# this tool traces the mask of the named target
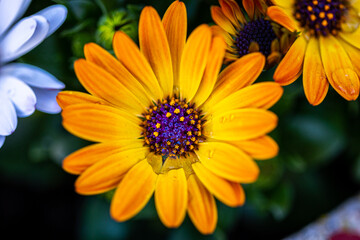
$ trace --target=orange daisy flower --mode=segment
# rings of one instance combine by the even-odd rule
[[[75,61],[75,73],[89,94],[71,91],[60,92],[57,103],[62,107],[63,126],[70,132],[80,137],[97,143],[74,152],[63,161],[63,168],[68,172],[80,175],[75,184],[76,192],[86,195],[103,193],[116,188],[110,207],[111,216],[118,221],[125,221],[137,214],[143,208],[154,193],[156,208],[160,219],[166,227],[175,228],[181,224],[187,211],[191,220],[200,232],[208,235],[215,230],[217,219],[217,210],[214,197],[231,207],[242,205],[246,199],[240,183],[254,183],[260,170],[252,158],[263,159],[274,157],[278,151],[278,145],[266,134],[276,127],[278,117],[267,109],[277,102],[283,91],[280,85],[274,82],[259,83],[251,86],[263,69],[265,58],[261,53],[250,54],[238,60],[219,73],[225,52],[225,43],[221,36],[215,35],[207,25],[202,25],[195,29],[187,39],[187,21],[185,4],[176,0],[167,10],[162,20],[152,7],[144,7],[139,22],[139,35],[140,49],[124,32],[117,32],[114,37],[113,46],[116,58],[94,43],[85,45],[85,59]]]
[[[268,12],[269,16],[274,16],[278,23],[300,32],[301,35],[295,42],[276,70],[274,77],[275,81],[283,85],[288,85],[295,81],[303,73],[303,83],[305,94],[310,104],[317,105],[323,101],[328,91],[329,83],[341,96],[347,100],[356,100],[359,94],[360,85],[359,81],[360,67],[360,30],[359,26],[360,4],[360,0],[272,0],[276,5],[268,8]]]
[[[272,20],[267,16],[266,11],[268,7],[268,2],[263,0],[243,0],[244,12],[240,8],[238,4],[233,0],[219,0],[220,6],[211,6],[211,14],[214,21],[219,27],[215,27],[216,31],[223,36],[227,44],[227,51],[225,57],[226,62],[234,61],[247,54],[253,52],[260,52],[266,57],[267,61],[266,68],[270,68],[280,62],[280,61],[296,38],[296,33],[288,30]]]

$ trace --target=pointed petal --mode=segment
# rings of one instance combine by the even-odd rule
[[[227,66],[220,74],[214,90],[212,94],[205,104],[207,106],[204,106],[206,109],[225,98],[229,95],[253,83],[264,69],[266,58],[260,53],[252,53],[244,56],[237,60],[233,63]]]
[[[262,160],[269,159],[275,157],[278,153],[279,148],[277,144],[271,137],[267,136],[263,136],[258,138],[247,140],[232,142],[230,143],[241,149],[251,157],[256,159],[258,160]]]
[[[220,113],[242,108],[260,108],[267,109],[271,107],[279,100],[283,93],[283,89],[278,83],[272,82],[261,82],[244,88],[228,96],[208,109],[208,114],[215,112],[219,114]]]
[[[0,94],[0,103],[1,101],[0,108],[0,135],[3,136],[7,136],[11,134],[15,131],[17,124],[17,118],[16,111],[12,103],[9,98]]]
[[[273,130],[276,127],[278,119],[276,115],[269,111],[262,109],[248,108],[241,109],[233,110],[228,112],[224,112],[214,113],[211,118],[207,120],[203,126],[203,133],[205,136],[210,138],[228,141],[237,141],[255,138],[266,134]]]
[[[238,148],[226,143],[220,142],[206,142],[199,144],[199,149],[195,152],[198,157],[200,161],[204,166],[215,174],[228,180],[240,183],[249,183],[254,182],[257,178],[259,173],[259,169],[255,162],[246,154]]]
[[[158,175],[154,173],[151,167],[146,160],[143,160],[130,169],[118,186],[118,187],[112,199],[110,211],[112,218],[120,222],[125,221],[131,218],[141,211],[144,207],[151,197],[155,189],[156,180]]]
[[[124,33],[119,31],[115,33],[113,42],[113,46],[116,56],[119,60],[127,69],[144,87],[154,99],[162,99],[163,93],[161,89],[158,81],[150,65],[135,43],[133,42],[131,38]]]
[[[359,41],[360,35],[360,30],[359,26],[356,30],[356,31],[348,33],[345,32],[341,32],[340,31],[339,36],[347,42],[354,46],[355,47],[360,49],[360,45]]]
[[[191,174],[188,179],[188,192],[189,196],[188,209],[188,213],[190,218],[198,230],[203,234],[209,234],[213,233],[216,227],[217,219],[217,211],[216,204],[214,198],[210,192],[206,189],[195,174]]]
[[[288,85],[295,81],[302,73],[302,69],[307,43],[304,37],[300,36],[295,41],[289,50],[276,69],[273,77],[275,81],[282,85]]]
[[[187,183],[184,171],[181,167],[180,169],[171,170],[163,174],[159,174],[155,192],[155,202],[157,211],[160,219],[164,225],[170,228],[175,228],[179,226],[183,221],[185,216],[188,199]]]
[[[143,147],[144,141],[142,140],[137,140],[133,139],[129,140],[125,139],[116,141],[100,143],[91,145],[83,148],[74,152],[65,158],[62,164],[63,169],[70,173],[79,175],[88,168],[94,164],[102,160],[111,155],[113,155],[126,150],[131,149],[139,148]]]
[[[330,35],[325,38],[320,36],[320,47],[321,57],[325,71],[327,77],[329,82],[332,86],[341,96],[347,100],[356,100],[359,94],[360,85],[358,76],[354,70],[352,63],[346,52],[341,45],[337,39],[331,35]]]
[[[169,44],[172,60],[172,65],[174,73],[174,86],[179,86],[179,80],[180,62],[183,50],[185,45],[187,34],[187,15],[186,8],[184,3],[179,1],[174,1],[169,7],[165,13],[162,20]]]
[[[2,147],[5,141],[5,136],[1,136],[0,134],[0,149]]]
[[[188,100],[186,101],[191,101],[197,91],[204,73],[208,57],[211,42],[211,38],[212,34],[210,28],[205,24],[198,27],[192,32],[187,41],[181,58],[180,69],[180,76],[179,80],[180,86],[180,98]]]
[[[60,107],[63,109],[68,106],[71,105],[85,103],[92,103],[96,104],[109,105],[108,103],[101,99],[92,95],[85,93],[73,91],[63,91],[58,94],[56,99]]]
[[[200,180],[209,191],[219,200],[230,207],[234,207],[243,205],[245,200],[245,195],[243,190],[240,184],[226,180],[216,175],[209,170],[205,167],[204,167],[202,163],[198,162],[193,164],[192,165],[193,169]]]
[[[216,6],[211,6],[211,15],[214,22],[223,29],[230,34],[234,36],[235,36],[237,32],[229,19],[225,16],[220,7]]]
[[[358,76],[360,76],[360,65],[358,64],[354,64],[360,62],[360,50],[359,48],[355,48],[354,46],[343,40],[339,40],[344,49],[347,53],[353,64],[354,70],[355,70]]]
[[[173,74],[171,56],[170,49],[164,27],[158,14],[154,8],[150,7],[145,7],[142,11],[140,16],[139,23],[139,38],[140,48],[142,52],[149,62],[161,86],[165,96],[171,96],[173,91]]]
[[[74,63],[75,72],[79,80],[86,89],[90,93],[124,109],[125,110],[135,114],[139,115],[145,110],[147,106],[142,103],[137,96],[136,96],[118,80],[109,73],[100,67],[90,62],[83,59],[79,59]]]
[[[60,90],[47,89],[31,87],[34,92],[36,96],[37,101],[36,105],[36,109],[43,112],[50,114],[56,114],[62,111],[56,100],[56,97],[60,91]]]
[[[33,15],[39,15],[45,18],[47,21],[49,25],[49,29],[47,34],[47,38],[49,36],[54,32],[62,25],[66,18],[67,14],[67,10],[65,6],[58,4],[57,5],[53,5],[46,8],[40,11]]]
[[[286,28],[291,32],[298,30],[296,24],[291,17],[287,15],[287,13],[283,11],[280,7],[276,6],[270,6],[267,10],[267,14],[271,19],[272,20]]]
[[[140,137],[142,129],[139,125],[141,123],[138,118],[127,113],[109,106],[94,104],[77,104],[64,108],[62,114],[64,128],[73,134],[86,140],[98,142],[119,140],[122,139],[136,139]]]
[[[242,2],[245,9],[251,20],[252,19],[253,19],[255,11],[254,0],[243,0]]]
[[[23,19],[10,29],[10,30],[0,41],[0,49],[1,55],[0,62],[9,62],[15,59],[20,57],[28,52],[34,48],[42,42],[45,38],[49,29],[49,25],[44,17],[35,15]]]
[[[320,53],[320,48],[318,39],[311,38],[308,44],[306,52],[304,61],[303,74],[303,85],[305,94],[310,104],[315,105],[313,106],[320,104],[326,96],[329,86],[323,66]]]
[[[126,150],[109,156],[103,160],[100,161],[91,166],[82,173],[77,179],[75,183],[75,189],[79,194],[90,195],[102,193],[110,190],[116,187],[131,167],[132,167],[138,162],[145,159],[148,152],[148,147],[140,148]]]
[[[16,78],[12,76],[6,75],[2,75],[0,78],[0,93],[3,94],[11,100],[15,107],[17,116],[22,117],[26,117],[31,115],[35,110],[35,105],[37,100],[33,91],[30,87],[23,82]],[[0,135],[5,135],[4,133]]]
[[[20,0],[16,1],[0,1],[0,36],[19,18],[22,16],[28,7],[31,1],[32,0]]]
[[[233,6],[236,4],[237,6],[237,3],[233,1],[225,0],[219,0],[219,3],[221,7],[222,12],[231,22],[236,28],[240,28],[239,20],[243,21],[243,18],[237,19],[237,16],[235,12],[236,12]],[[237,8],[239,8],[238,5]],[[242,17],[242,14],[241,15]]]
[[[193,100],[199,106],[206,101],[211,94],[215,85],[217,78],[219,72],[221,68],[225,52],[226,44],[221,36],[217,36],[212,39],[212,44],[209,55],[207,62],[203,77],[201,83],[197,92]]]

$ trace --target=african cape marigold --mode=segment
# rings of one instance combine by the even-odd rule
[[[360,29],[359,27],[360,1],[355,0],[272,0],[276,5],[267,9],[270,16],[275,16],[279,24],[285,25],[301,33],[301,35],[295,42],[276,70],[273,78],[282,85],[288,85],[295,81],[303,73],[303,83],[305,94],[309,102],[313,105],[318,105],[323,101],[328,91],[329,83],[341,96],[347,100],[356,100],[359,94],[360,54]]]
[[[277,121],[276,115],[266,109],[275,104],[283,93],[279,84],[272,82],[252,84],[261,72],[265,63],[265,57],[259,53],[249,54],[230,65],[219,74],[225,52],[225,43],[221,36],[212,33],[211,28],[206,25],[201,25],[193,31],[186,41],[187,21],[185,4],[176,0],[167,10],[162,21],[153,7],[144,7],[139,22],[139,38],[140,48],[123,32],[116,32],[113,42],[113,46],[117,59],[96,44],[91,43],[85,46],[85,58],[75,62],[75,71],[79,80],[90,94],[70,91],[61,92],[58,96],[58,101],[63,110],[63,126],[70,132],[80,137],[97,143],[74,152],[63,161],[65,171],[80,175],[75,184],[76,191],[81,194],[89,195],[102,193],[116,188],[111,204],[110,213],[115,220],[124,221],[134,216],[143,208],[154,193],[157,212],[164,225],[173,228],[181,224],[187,211],[196,228],[204,234],[212,233],[216,227],[217,211],[214,196],[225,204],[233,207],[242,205],[245,200],[244,191],[239,183],[250,183],[255,181],[259,173],[258,165],[251,158],[264,159],[274,157],[278,150],[277,144],[266,134],[275,128]]]
[[[260,52],[266,57],[267,61],[266,68],[269,68],[279,63],[280,61],[296,38],[296,33],[288,30],[270,19],[266,12],[269,2],[262,0],[243,0],[244,11],[243,12],[235,0],[219,0],[220,6],[211,6],[211,14],[214,21],[219,27],[215,27],[216,31],[223,36],[227,44],[227,51],[225,57],[226,62],[234,61],[247,54],[253,52]]]

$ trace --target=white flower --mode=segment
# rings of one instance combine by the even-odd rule
[[[47,37],[60,27],[65,20],[67,13],[67,9],[61,5],[54,5],[44,9],[30,16],[17,21],[24,13],[32,0],[0,0],[0,149],[3,144],[6,136],[10,135],[16,129],[17,123],[17,117],[26,117],[31,115],[36,109],[48,113],[56,113],[60,112],[60,108],[56,102],[56,96],[59,91],[64,88],[64,84],[58,80],[52,75],[44,70],[31,65],[20,63],[8,63],[27,53],[38,45]]]

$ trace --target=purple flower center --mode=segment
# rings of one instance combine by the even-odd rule
[[[201,120],[200,111],[195,108],[194,104],[185,103],[185,100],[181,100],[175,97],[168,98],[158,102],[149,108],[147,112],[143,114],[144,121],[143,121],[142,126],[144,130],[143,134],[146,145],[150,147],[150,151],[154,152],[159,155],[166,156],[185,156],[187,153],[192,152],[198,148],[199,140],[205,140],[201,133],[201,130],[204,120]]]
[[[235,39],[236,46],[239,57],[243,56],[249,53],[249,47],[251,42],[256,42],[259,46],[259,51],[267,57],[271,52],[271,44],[274,39],[276,39],[276,36],[274,32],[270,21],[261,18],[247,23],[239,33]]]
[[[341,22],[346,11],[346,1],[342,0],[297,0],[295,4],[295,11],[294,15],[296,19],[300,22],[301,26],[310,31],[310,33],[316,36],[320,36],[321,35],[326,36],[329,34],[336,35],[341,29]]]

